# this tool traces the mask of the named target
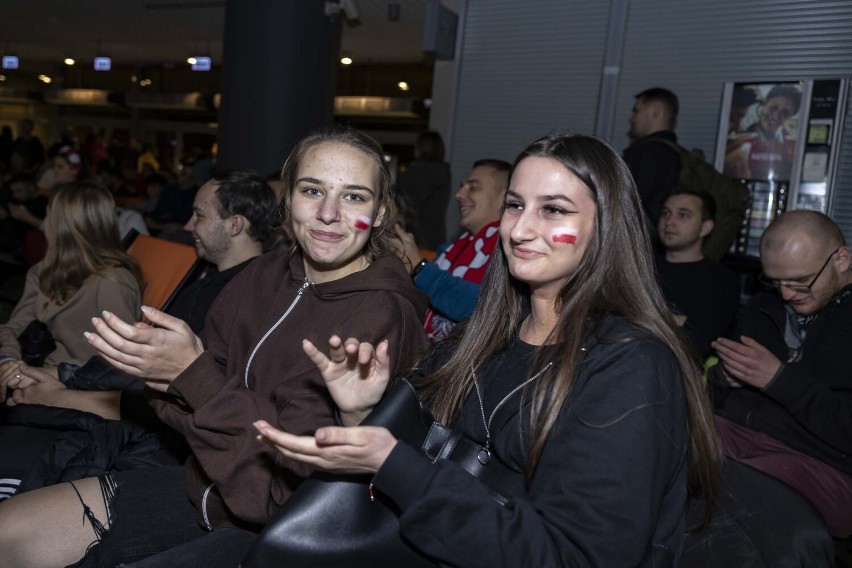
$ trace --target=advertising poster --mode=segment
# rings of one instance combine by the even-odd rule
[[[800,126],[800,112],[802,104],[802,85],[799,81],[778,83],[739,83],[734,85],[728,117],[724,164],[723,172],[731,177],[759,181],[789,181],[794,162],[796,143]]]

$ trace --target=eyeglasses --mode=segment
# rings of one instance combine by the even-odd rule
[[[777,290],[783,287],[794,293],[799,293],[806,294],[811,292],[813,286],[827,267],[832,257],[840,251],[840,247],[830,254],[820,269],[807,286],[803,284],[788,283],[781,280],[768,279],[762,273],[759,277],[760,283],[767,287],[776,289]]]

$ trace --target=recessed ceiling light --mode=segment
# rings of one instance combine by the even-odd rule
[[[195,65],[197,63],[197,59],[194,57],[188,57],[186,61],[187,63],[191,65]]]
[[[408,91],[410,88],[408,83],[404,81],[400,81],[397,85],[400,90],[404,91]]]
[[[64,63],[69,66],[73,66],[76,62],[73,58],[69,57],[68,57],[64,59]]]
[[[344,65],[348,65],[352,64],[353,60],[350,57],[346,56],[347,57],[343,57],[340,59],[340,63]]]
[[[43,74],[39,74],[37,78],[46,84],[52,83],[52,79],[48,76]]]
[[[0,75],[0,81],[4,81],[6,80],[6,76],[4,75]]]

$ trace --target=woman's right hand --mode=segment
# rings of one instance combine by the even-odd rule
[[[0,363],[0,404],[4,403],[6,398],[7,390],[11,390],[18,387],[22,379],[20,369],[21,361],[16,359],[9,359]]]
[[[379,401],[384,393],[390,377],[390,370],[388,352],[388,340],[382,340],[375,349],[370,343],[360,342],[355,338],[349,338],[344,342],[336,335],[329,338],[329,357],[321,352],[307,339],[303,340],[303,349],[320,371],[328,389],[340,412],[345,427],[359,424]]]

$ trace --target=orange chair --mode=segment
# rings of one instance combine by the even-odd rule
[[[125,239],[124,243],[128,254],[136,260],[140,268],[142,280],[142,304],[162,310],[166,310],[173,299],[182,288],[196,279],[203,268],[203,262],[198,259],[195,248],[189,245],[140,234],[133,230]]]
[[[437,256],[437,252],[433,250],[427,249],[419,249],[419,253],[421,257],[429,261],[433,261]]]

